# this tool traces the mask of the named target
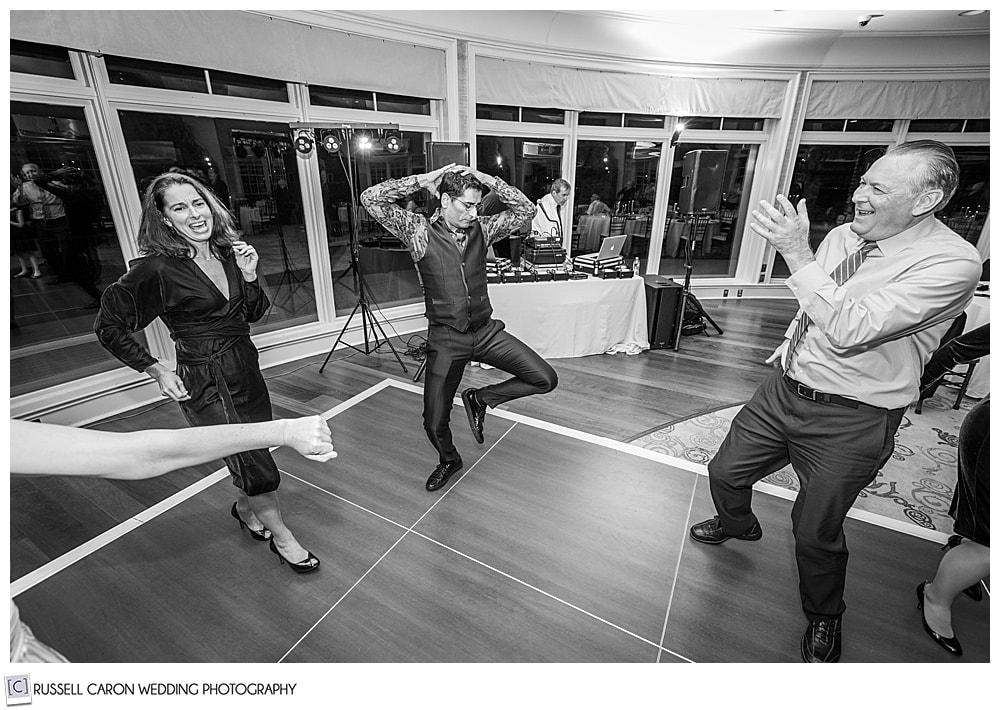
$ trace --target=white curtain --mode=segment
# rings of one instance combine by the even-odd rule
[[[476,59],[476,103],[542,107],[576,110],[683,116],[721,116],[767,118],[780,116],[787,82],[778,80],[726,78],[697,78],[652,74],[627,73],[574,68],[540,63],[509,60],[481,56]]]
[[[350,34],[238,11],[119,11],[115,10],[85,11],[10,11],[10,38],[73,49],[219,70],[266,78],[435,99],[446,98],[445,54],[442,50]]]
[[[806,118],[815,119],[829,118],[902,119],[989,119],[989,79],[969,79],[964,80],[904,81],[887,80],[813,81],[806,109]]]

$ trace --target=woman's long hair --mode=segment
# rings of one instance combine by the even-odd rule
[[[188,241],[164,222],[164,194],[169,188],[179,185],[190,185],[209,206],[213,219],[213,226],[209,249],[218,257],[222,258],[230,254],[232,242],[240,238],[232,215],[215,195],[199,181],[185,174],[177,172],[168,172],[155,177],[147,188],[142,201],[142,216],[137,240],[140,253],[147,256],[157,254],[183,258],[191,258],[192,248]]]

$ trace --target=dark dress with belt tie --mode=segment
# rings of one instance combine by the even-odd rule
[[[270,304],[258,281],[245,282],[231,252],[222,261],[231,294],[228,300],[193,260],[156,254],[131,261],[129,271],[105,290],[94,329],[101,344],[127,366],[141,372],[157,361],[132,335],[160,317],[175,342],[178,374],[191,398],[179,403],[186,420],[193,426],[271,421],[272,413],[268,391],[259,368],[257,351],[250,338],[250,323],[261,319]],[[224,458],[236,486],[251,496],[277,490],[280,478],[276,465],[267,448],[239,453]]]

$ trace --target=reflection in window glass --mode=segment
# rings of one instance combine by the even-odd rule
[[[11,102],[11,269],[10,394],[19,395],[121,367],[95,339],[93,324],[102,290],[124,272],[124,261],[114,229],[86,119],[82,108]]]
[[[579,116],[579,125],[588,126],[598,126],[621,127],[623,120],[623,114],[617,113],[581,112]]]
[[[311,105],[374,111],[375,109],[374,96],[373,92],[367,91],[316,86],[309,86],[310,101]]]
[[[430,100],[421,98],[379,93],[376,96],[378,110],[384,112],[391,112],[424,115],[430,115]]]
[[[618,234],[631,235],[623,250],[625,257],[643,256],[647,253],[657,186],[656,178],[662,143],[641,141],[579,141],[577,148],[577,170],[572,182],[575,191],[574,204],[572,255],[583,254],[599,251],[601,239],[610,235],[613,227]],[[595,199],[608,206],[611,214],[594,214],[589,208]]]
[[[385,148],[386,133],[371,132],[369,148],[360,148],[358,139],[363,131],[341,135],[341,149],[335,154],[329,154],[318,141],[316,149],[320,160],[320,176],[337,316],[349,314],[357,304],[361,279],[367,287],[370,306],[375,309],[416,302],[422,298],[416,270],[409,253],[400,241],[374,220],[360,204],[360,195],[366,188],[390,178],[398,178],[425,172],[424,144],[431,138],[428,133],[401,131],[400,149],[394,153]],[[429,216],[436,206],[428,191],[415,192],[416,210]],[[351,208],[351,183],[354,187],[353,201],[359,213],[353,214]]]
[[[764,119],[758,118],[723,118],[722,130],[737,130],[760,131],[764,130]]]
[[[259,256],[258,274],[267,289],[272,305],[263,318],[252,326],[252,332],[258,333],[315,321],[317,312],[307,239],[303,220],[296,154],[292,145],[287,125],[253,121],[120,111],[120,118],[130,161],[140,195],[155,176],[171,170],[184,171],[208,185],[230,209],[245,240],[255,247]]]
[[[288,91],[285,82],[213,70],[209,72],[213,94],[262,100],[288,102]]]
[[[965,121],[960,119],[950,120],[926,119],[910,120],[908,131],[915,133],[927,133],[962,132]]]
[[[818,119],[807,119],[803,121],[803,131],[844,132],[845,119],[828,119],[824,120]]]
[[[894,120],[877,120],[873,119],[863,120],[855,120],[853,119],[846,122],[846,132],[892,132],[894,125]]]
[[[681,190],[684,185],[697,186],[707,180],[718,188],[718,211],[714,212],[703,234],[695,234],[691,245],[693,273],[699,276],[734,276],[748,210],[747,200],[758,156],[759,146],[755,144],[708,144],[680,143],[675,150],[668,199],[669,209],[662,237],[661,258],[657,274],[679,276],[684,273],[685,243],[691,233],[692,221],[680,204]],[[693,151],[726,151],[725,166],[721,180],[716,180],[711,173],[711,164],[707,175],[695,168],[699,161],[688,159],[688,174],[685,174],[685,157]]]
[[[526,107],[521,109],[521,122],[560,124],[565,123],[565,114],[564,110],[554,109],[528,108]]]
[[[558,139],[528,138],[479,135],[477,139],[477,169],[485,173],[497,176],[520,190],[535,203],[548,193],[553,180],[561,176],[560,172],[562,159],[563,141]],[[517,262],[520,257],[520,236],[498,242],[494,247],[496,255]],[[521,230],[525,235],[530,229],[530,225],[525,225]]]
[[[10,72],[32,74],[71,79],[75,78],[68,52],[65,48],[15,40],[11,40],[11,57]]]
[[[123,57],[105,56],[105,62],[110,83],[162,89],[203,93],[208,93],[205,70],[194,67],[135,59]]]
[[[515,106],[506,106],[482,104],[477,104],[476,109],[476,114],[478,119],[510,121],[519,121],[519,108]]]
[[[625,114],[624,123],[625,127],[645,128],[663,128],[665,116],[630,114]]]
[[[684,125],[685,130],[720,130],[722,119],[719,117],[686,117],[678,120]]]

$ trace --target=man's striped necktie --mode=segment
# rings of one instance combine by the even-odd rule
[[[868,256],[870,252],[878,246],[876,241],[862,241],[860,248],[846,257],[830,274],[838,286],[843,285],[858,269]],[[804,311],[800,316],[797,326],[790,339],[785,358],[785,372],[789,368],[794,351],[801,340],[811,320]]]

